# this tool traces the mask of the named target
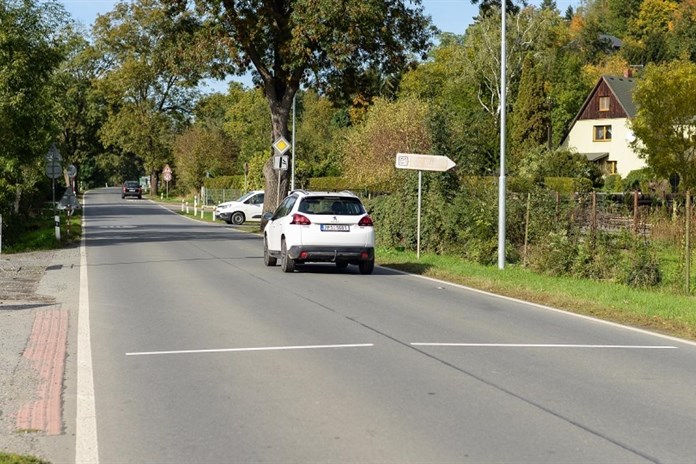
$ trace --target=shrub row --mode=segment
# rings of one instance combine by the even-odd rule
[[[511,263],[525,262],[525,237],[527,237],[526,262],[538,272],[618,282],[637,287],[657,285],[662,280],[661,271],[650,241],[638,240],[629,232],[603,232],[582,230],[581,225],[575,222],[575,202],[557,202],[555,192],[540,186],[531,186],[527,192],[510,191],[506,205],[506,260]],[[425,174],[423,183],[421,225],[421,251],[457,255],[464,259],[486,265],[497,263],[498,245],[498,222],[497,183],[475,179],[461,179]],[[378,244],[388,247],[403,247],[414,251],[417,241],[417,182],[412,175],[395,193],[364,200],[376,223],[375,232]]]

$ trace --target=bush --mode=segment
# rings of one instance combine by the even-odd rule
[[[623,191],[628,192],[639,190],[646,192],[650,192],[650,183],[655,179],[655,175],[652,169],[648,167],[629,172],[625,179],[623,181]]]
[[[564,230],[562,231],[549,233],[545,240],[540,241],[536,244],[530,247],[528,259],[530,267],[536,271],[552,275],[570,275],[578,253],[576,241],[576,237]]]
[[[662,280],[662,272],[658,261],[647,240],[635,240],[632,247],[628,251],[627,257],[624,263],[623,271],[620,276],[620,282],[632,287],[639,288],[647,288],[657,286]]]
[[[606,176],[604,182],[604,186],[602,190],[609,193],[614,193],[623,191],[622,179],[619,174],[612,174]]]
[[[592,191],[593,187],[592,183],[589,179],[583,178],[553,177],[545,177],[544,182],[545,186],[550,190],[563,194],[570,194],[578,192],[588,192]]]

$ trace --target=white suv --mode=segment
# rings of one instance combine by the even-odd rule
[[[264,191],[252,191],[244,195],[237,200],[219,204],[215,209],[215,216],[229,224],[239,225],[247,221],[261,221],[264,198]]]
[[[281,267],[284,272],[292,272],[297,264],[309,262],[334,262],[338,268],[346,268],[348,264],[357,264],[361,274],[372,274],[374,267],[374,234],[373,221],[367,213],[359,198],[350,192],[311,192],[297,190],[292,192],[283,200],[274,213],[266,213],[263,220],[267,220],[264,230],[264,263],[268,266],[274,266],[279,258]]]

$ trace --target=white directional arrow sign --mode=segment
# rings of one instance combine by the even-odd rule
[[[397,153],[395,167],[401,169],[406,169],[432,171],[446,171],[457,165],[453,161],[446,156],[429,155],[421,154],[417,154]]]
[[[453,161],[446,156],[442,156],[419,154],[397,153],[395,165],[397,169],[405,169],[418,170],[418,198],[417,221],[417,258],[420,259],[421,214],[422,190],[422,171],[446,171],[457,165]]]

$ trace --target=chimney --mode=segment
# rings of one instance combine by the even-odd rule
[[[633,69],[631,68],[627,68],[624,70],[624,74],[623,77],[626,78],[632,78],[633,76]]]

